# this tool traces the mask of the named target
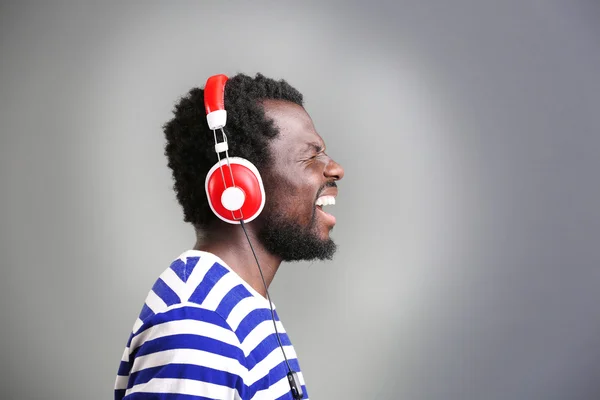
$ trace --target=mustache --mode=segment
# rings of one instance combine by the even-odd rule
[[[320,187],[317,193],[316,199],[318,199],[318,198],[324,190],[330,187],[334,187],[336,188],[338,187],[336,183],[337,182],[331,181],[326,183]]]

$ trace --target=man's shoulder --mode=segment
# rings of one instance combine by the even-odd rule
[[[246,314],[259,305],[255,295],[244,281],[219,258],[211,253],[192,250],[188,250],[172,261],[156,280],[148,293],[141,311],[134,327],[134,333],[150,320],[159,321],[170,318],[180,318],[187,313],[191,319],[204,318],[211,320],[217,318],[226,322],[233,316],[234,325],[240,314]]]
[[[227,321],[214,310],[207,309],[197,304],[186,302],[171,306],[160,312],[147,317],[133,333],[128,348],[133,349],[137,348],[150,340],[154,340],[175,335],[179,337],[184,337],[201,336],[205,338],[211,338],[239,348],[240,342],[236,334]]]

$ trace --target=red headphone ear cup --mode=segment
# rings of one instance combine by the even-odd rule
[[[245,222],[250,222],[258,216],[264,207],[265,201],[265,195],[263,183],[260,174],[254,165],[245,159],[230,156],[228,165],[226,158],[214,165],[208,173],[205,182],[205,189],[210,207],[217,217],[226,222],[233,224],[239,224],[240,217]],[[240,209],[232,211],[228,210],[222,202],[222,195],[226,188],[234,187],[231,176],[232,175],[235,182],[235,186],[241,189],[244,194],[244,200]]]

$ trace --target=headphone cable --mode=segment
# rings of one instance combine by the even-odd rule
[[[303,399],[303,392],[296,373],[292,370],[284,350],[276,324],[274,312],[265,279],[256,254],[249,237],[243,219],[240,219],[240,224],[244,232],[252,252],[257,264],[265,290],[269,304],[273,323],[277,339],[288,369],[288,381],[289,381],[294,399]]]
[[[276,334],[276,336],[285,359],[286,364],[290,373],[292,370],[287,359],[282,343],[280,339],[275,320],[274,312],[264,276],[257,257],[246,230],[244,220],[239,220],[245,234],[251,249],[257,264],[267,296],[268,302],[269,302],[272,319]]]

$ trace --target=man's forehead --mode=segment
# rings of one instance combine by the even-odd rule
[[[321,138],[316,131],[312,120],[306,111],[302,106],[291,102],[280,100],[264,100],[263,105],[267,118],[273,120],[280,132],[282,138],[306,141],[317,141],[322,142]]]

